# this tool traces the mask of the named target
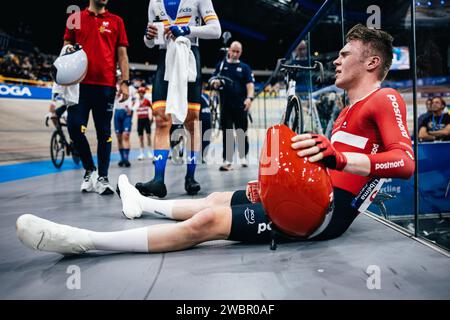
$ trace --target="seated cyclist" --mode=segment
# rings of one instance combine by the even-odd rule
[[[404,100],[396,90],[380,87],[390,68],[393,54],[392,37],[385,32],[358,25],[350,30],[346,37],[347,42],[334,63],[336,70],[336,86],[348,92],[350,105],[343,109],[334,126],[331,141],[320,135],[303,134],[295,136],[290,147],[301,157],[311,162],[321,162],[329,168],[334,191],[334,207],[331,218],[311,240],[326,240],[339,237],[347,230],[359,213],[351,204],[357,194],[373,178],[410,178],[415,169],[414,156],[406,121],[406,108]],[[142,196],[129,182],[126,176],[121,175],[118,186],[122,198],[123,212],[130,219],[139,218],[144,211],[156,216],[183,221],[175,224],[162,224],[115,232],[98,232],[61,225],[30,215],[21,216],[16,222],[19,239],[27,246],[37,250],[64,253],[82,253],[93,250],[155,253],[182,250],[210,240],[226,240],[265,243],[271,240],[270,223],[261,203],[251,203],[243,191],[214,193],[203,199],[187,200],[156,200]]]

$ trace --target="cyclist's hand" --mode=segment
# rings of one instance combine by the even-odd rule
[[[169,26],[166,26],[164,29],[164,36],[166,39],[170,39],[175,40],[176,38],[172,33],[172,31],[171,31]]]
[[[168,38],[170,38],[174,40],[179,37],[181,36],[185,36],[189,35],[191,31],[189,27],[187,26],[182,26],[184,27],[178,26],[170,26],[165,29],[165,34],[166,34]]]
[[[245,106],[244,111],[249,111],[252,105],[252,100],[250,98],[246,98],[245,102],[244,100],[244,104]]]
[[[339,170],[343,170],[347,163],[347,159],[344,154],[336,150],[329,140],[325,136],[321,135],[313,134],[303,134],[295,136],[292,140],[292,148],[295,150],[300,150],[297,155],[300,157],[305,157],[309,156],[308,160],[311,162],[316,162],[321,161],[329,168]]]
[[[120,88],[118,94],[122,96],[122,99],[118,102],[125,102],[129,97],[129,87],[124,83],[123,82],[120,86]]]
[[[147,26],[145,37],[149,40],[152,40],[157,37],[158,33],[158,29],[151,23],[150,22]]]

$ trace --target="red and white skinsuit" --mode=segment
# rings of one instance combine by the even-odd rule
[[[415,166],[412,146],[406,122],[406,108],[404,100],[396,90],[387,88],[377,90],[354,104],[343,109],[336,121],[332,133],[331,142],[336,150],[340,152],[350,152],[367,154],[371,162],[370,176],[365,177],[337,170],[330,170],[333,186],[350,192],[356,195],[371,178],[399,178],[408,179],[414,171]]]

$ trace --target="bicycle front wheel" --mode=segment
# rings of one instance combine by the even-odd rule
[[[64,162],[65,154],[64,139],[59,131],[54,131],[51,138],[50,149],[51,159],[53,164],[56,168],[60,168]]]
[[[284,124],[290,128],[296,133],[300,134],[304,132],[304,120],[303,111],[301,106],[300,99],[295,95],[289,98],[284,118]]]

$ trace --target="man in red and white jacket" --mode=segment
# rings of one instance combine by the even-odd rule
[[[137,130],[139,138],[140,144],[140,153],[137,160],[144,160],[145,156],[144,131],[145,131],[147,138],[148,153],[148,158],[151,159],[153,158],[152,148],[151,129],[152,124],[153,120],[153,114],[152,103],[145,97],[146,91],[146,87],[140,87],[138,90],[139,100],[136,105],[137,121]]]
[[[114,193],[114,188],[109,184],[108,174],[112,144],[111,127],[111,122],[113,115],[113,107],[116,94],[116,69],[118,64],[122,75],[122,79],[118,89],[123,101],[127,100],[129,95],[129,67],[127,49],[129,44],[123,20],[118,16],[109,12],[106,8],[109,0],[89,0],[89,7],[79,13],[74,13],[69,17],[64,36],[64,44],[67,51],[71,51],[73,45],[80,44],[86,53],[89,61],[88,71],[86,76],[80,85],[79,103],[68,108],[68,131],[78,151],[85,170],[84,180],[81,186],[81,192],[96,192],[102,195],[110,195]],[[85,135],[87,128],[89,116],[91,110],[95,125],[98,143],[97,153],[98,163],[98,172],[94,162],[89,144]],[[72,24],[79,18],[79,24]]]

